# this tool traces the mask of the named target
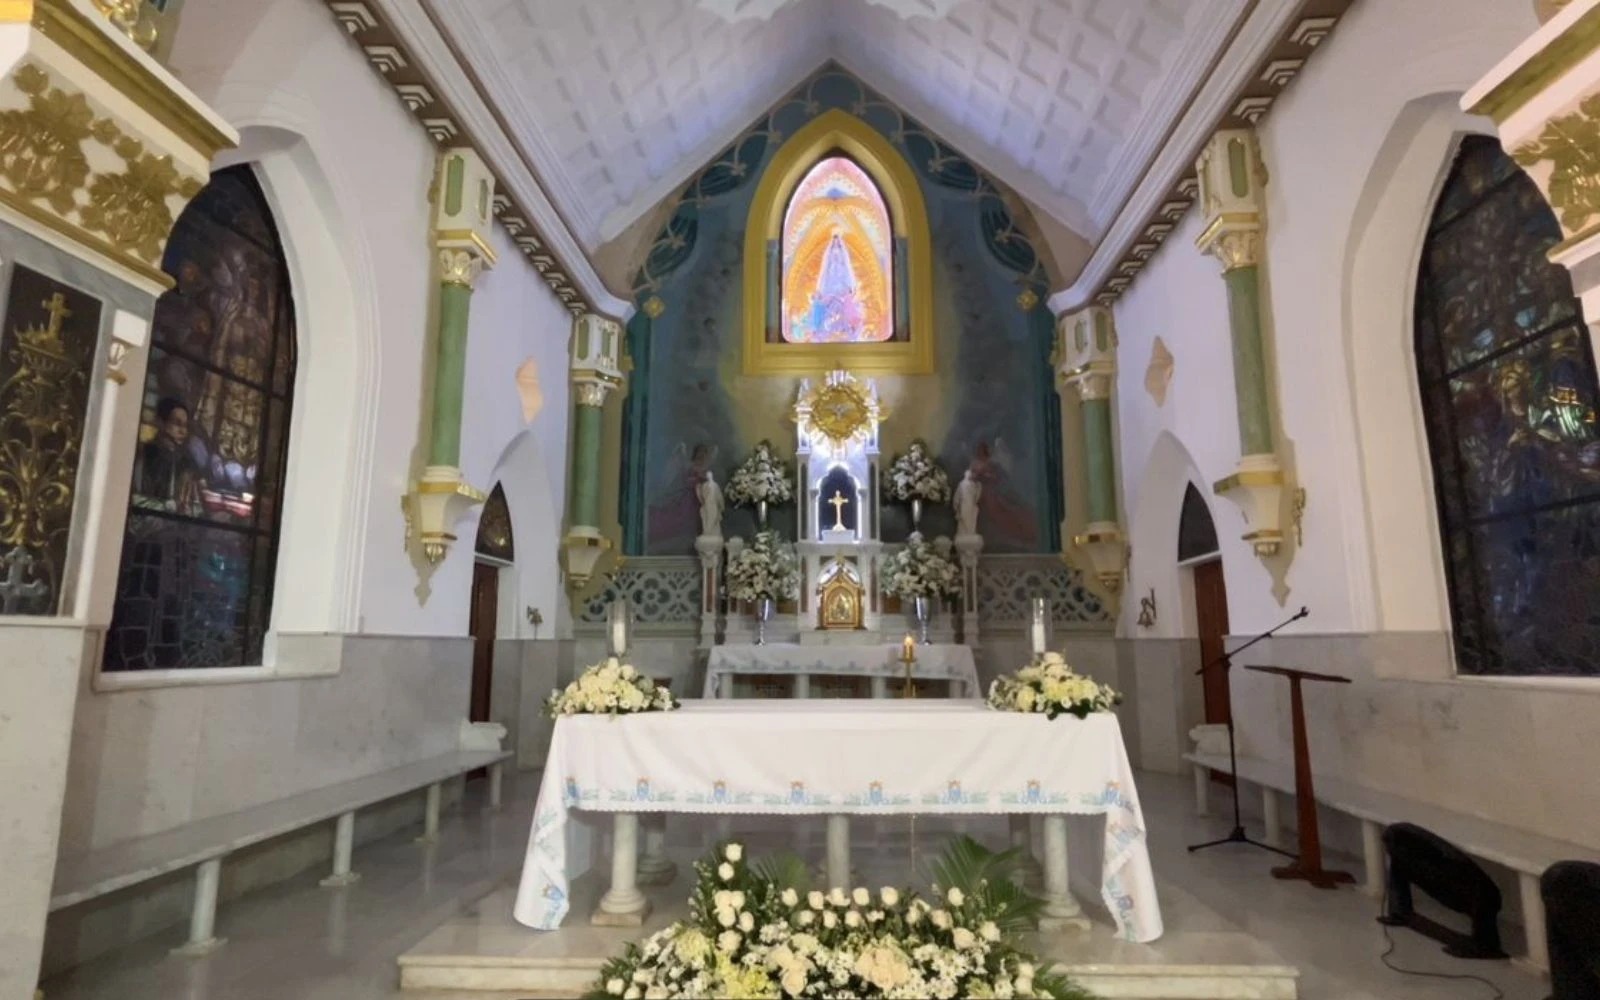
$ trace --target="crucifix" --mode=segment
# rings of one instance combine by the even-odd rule
[[[19,614],[22,602],[47,595],[50,589],[49,584],[41,579],[25,583],[26,577],[32,572],[34,557],[27,549],[16,547],[0,559],[0,565],[7,569],[5,578],[0,584],[0,614]]]
[[[831,530],[836,531],[842,531],[847,529],[842,521],[842,512],[845,507],[849,505],[850,501],[842,495],[840,491],[836,490],[832,498],[826,502],[835,507],[835,513],[836,519],[835,524]]]

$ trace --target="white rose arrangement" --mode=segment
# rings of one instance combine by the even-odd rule
[[[908,889],[804,891],[805,866],[798,858],[775,858],[755,867],[746,862],[739,844],[728,844],[696,864],[697,882],[691,893],[688,916],[607,960],[589,996],[625,1000],[691,997],[1020,997],[1056,997],[1065,1000],[1091,1000],[1089,994],[1043,965],[1020,945],[1043,904],[1017,888],[1014,880],[1019,858],[1014,850],[995,855],[965,836],[952,843],[934,867],[934,878],[950,886],[925,900]]]
[[[738,506],[752,506],[762,502],[776,505],[789,502],[793,496],[793,486],[785,464],[775,459],[770,442],[762,441],[745,461],[737,467],[730,478],[726,493],[729,502]]]
[[[916,500],[934,503],[947,502],[951,496],[951,488],[947,473],[929,456],[925,443],[914,440],[906,453],[896,458],[890,467],[884,481],[884,493],[889,499],[901,502]]]
[[[555,718],[578,714],[600,714],[617,715],[678,709],[679,703],[667,688],[658,684],[631,665],[622,663],[614,656],[605,661],[591,666],[565,688],[552,691],[545,703],[545,714]]]
[[[1042,713],[1052,720],[1064,714],[1083,719],[1092,713],[1109,711],[1122,702],[1122,696],[1112,688],[1075,673],[1059,653],[1046,652],[1038,663],[1026,666],[1012,674],[997,678],[991,685],[987,700],[988,706],[996,710],[1029,713]]]
[[[757,532],[752,543],[729,558],[726,573],[726,586],[728,595],[738,601],[783,600],[794,597],[798,589],[799,564],[792,547],[782,543],[775,530]]]
[[[960,573],[957,564],[939,553],[938,547],[914,535],[902,549],[885,558],[882,567],[883,587],[886,593],[908,600],[918,597],[932,598],[957,594],[960,588]]]

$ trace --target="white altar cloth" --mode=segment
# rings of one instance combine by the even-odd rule
[[[1124,938],[1143,943],[1160,937],[1162,928],[1142,813],[1117,718],[1108,712],[1081,719],[992,711],[979,702],[940,699],[920,701],[783,700],[685,701],[681,710],[622,716],[571,716],[558,719],[543,776],[514,913],[517,921],[539,930],[559,927],[569,908],[566,854],[568,811],[801,814],[1105,814],[1101,885],[1103,899]]]
[[[760,645],[718,645],[710,650],[703,693],[704,698],[732,697],[731,673],[809,675],[839,675],[896,678],[904,677],[904,665],[900,660],[900,644],[842,645],[805,645],[789,643],[772,643]],[[953,644],[917,645],[913,673],[917,679],[951,679],[953,697],[980,698],[982,694],[972,652],[969,646]]]

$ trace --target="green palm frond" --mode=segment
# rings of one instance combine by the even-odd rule
[[[809,889],[811,876],[809,868],[803,859],[793,853],[785,852],[762,859],[751,867],[756,878],[770,883],[780,891],[787,888],[792,888],[803,894]]]
[[[951,841],[943,854],[929,863],[929,876],[942,892],[957,888],[970,897],[984,900],[1001,930],[1009,934],[1026,933],[1036,928],[1043,900],[1026,892],[1021,886],[1023,858],[1019,849],[1013,848],[995,853],[969,836],[964,835]]]
[[[1048,995],[1056,1000],[1097,1000],[1095,995],[1076,984],[1065,975],[1049,970],[1043,970],[1034,977],[1034,989],[1036,993]]]

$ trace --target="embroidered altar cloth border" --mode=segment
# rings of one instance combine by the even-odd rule
[[[543,776],[514,912],[517,921],[537,929],[556,929],[569,911],[566,851],[568,810],[751,814],[1104,814],[1101,895],[1123,938],[1144,943],[1160,937],[1162,928],[1141,808],[1116,715],[1101,712],[1082,719],[993,711],[975,700],[877,701],[776,699],[728,701],[686,700],[679,710],[614,717],[589,715],[558,718]]]
[[[739,673],[873,676],[904,677],[905,666],[899,659],[902,647],[898,644],[842,645],[805,645],[790,643],[713,646],[709,655],[703,694],[705,698],[729,697],[732,693],[723,687],[732,683],[727,675]],[[972,650],[966,645],[924,645],[917,646],[913,672],[917,679],[948,679],[966,687],[964,691],[952,690],[957,697],[978,698],[982,694]]]

